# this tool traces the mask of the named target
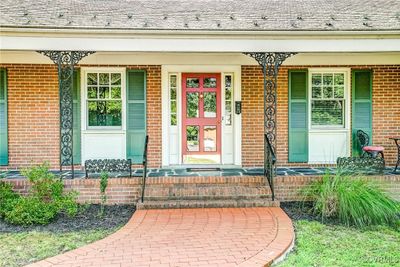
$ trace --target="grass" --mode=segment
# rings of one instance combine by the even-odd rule
[[[282,263],[278,264],[279,267],[306,266],[317,266],[319,267],[328,266],[400,266],[400,230],[383,226],[369,227],[362,230],[350,227],[335,225],[329,225],[314,221],[299,220],[294,222],[296,230],[296,241],[295,248]]]
[[[21,266],[30,263],[74,249],[103,238],[108,235],[117,230],[118,229],[97,229],[99,230],[79,231],[62,233],[58,233],[43,231],[30,231],[15,233],[0,233],[0,266],[8,267]]]

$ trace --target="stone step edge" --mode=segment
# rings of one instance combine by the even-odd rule
[[[252,195],[193,195],[171,196],[167,195],[163,196],[144,196],[144,200],[151,201],[167,201],[172,200],[176,201],[183,200],[236,200],[234,201],[241,200],[263,200],[268,199],[266,200],[271,200],[272,194],[256,194]]]
[[[227,200],[218,201],[218,200],[209,201],[189,200],[189,201],[186,200],[182,201],[152,201],[138,202],[136,208],[137,210],[156,209],[172,209],[195,208],[233,208],[238,207],[236,208],[243,207],[279,207],[281,202],[274,200],[276,201],[268,200],[261,201],[247,200],[231,200],[227,201]]]

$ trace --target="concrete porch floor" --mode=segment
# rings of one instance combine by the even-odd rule
[[[213,176],[263,176],[263,168],[221,168],[220,170],[212,171],[202,171],[190,170],[190,168],[160,168],[158,169],[154,168],[152,169],[148,169],[148,177],[174,177]],[[330,167],[320,167],[316,168],[308,167],[277,167],[277,176],[303,176],[322,175],[327,172],[334,173],[336,168]],[[24,178],[18,170],[14,170],[6,171],[0,170],[0,178],[3,173],[5,178],[16,179]],[[382,175],[400,175],[400,170],[393,174],[393,168],[387,167]],[[143,176],[143,169],[132,169],[132,177]],[[75,179],[85,178],[85,172],[81,170],[75,170]],[[62,171],[62,177],[66,179],[71,179],[71,171]],[[126,177],[130,175],[127,173],[117,173],[110,176],[115,177]],[[59,175],[60,171],[54,171],[55,174]],[[89,176],[92,178],[97,176],[93,174]]]

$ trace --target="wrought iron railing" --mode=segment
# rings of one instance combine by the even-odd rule
[[[145,142],[143,156],[143,172],[142,185],[141,202],[145,201],[144,200],[145,190],[147,174],[147,160],[148,142],[148,138],[149,140],[148,134],[145,139]]]
[[[269,184],[271,190],[272,196],[272,200],[276,199],[275,198],[274,187],[274,178],[276,171],[276,165],[275,167],[276,159],[275,152],[268,137],[267,138],[267,134],[264,134],[264,176],[266,181],[265,182]]]

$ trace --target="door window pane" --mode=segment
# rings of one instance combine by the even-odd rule
[[[186,103],[187,101],[186,112],[187,118],[195,118],[199,117],[199,94],[197,93],[192,93],[188,92],[187,94],[186,92]]]
[[[176,126],[177,124],[177,76],[175,75],[170,75],[169,85],[170,87],[170,125],[172,126]]]
[[[216,88],[217,86],[217,82],[216,78],[204,78],[204,82],[203,87],[206,88]]]
[[[190,152],[195,151],[199,151],[199,126],[186,126],[186,137],[187,151]]]
[[[199,78],[187,78],[186,81],[186,87],[189,88],[199,88],[200,84]]]
[[[206,151],[210,152],[217,151],[217,127],[215,126],[204,126],[204,143],[203,141],[204,147],[204,151]]]
[[[209,118],[215,118],[216,116],[216,93],[214,92],[205,92],[204,95],[204,117]]]
[[[232,125],[232,93],[233,89],[232,82],[232,75],[226,75],[225,78],[225,125]]]

